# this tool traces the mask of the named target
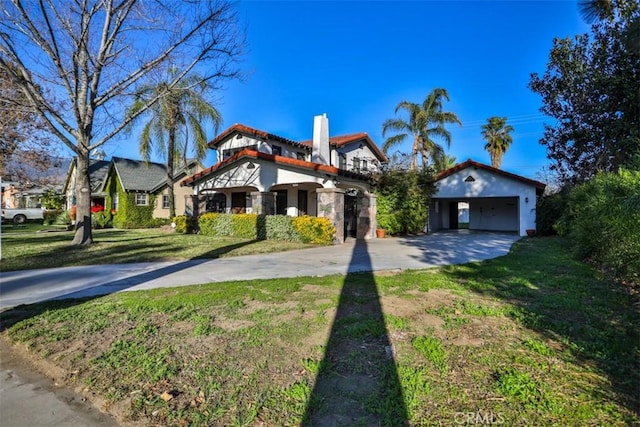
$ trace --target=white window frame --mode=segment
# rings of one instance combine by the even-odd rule
[[[164,194],[162,196],[162,208],[164,209],[168,209],[170,208],[169,197],[168,195]]]
[[[138,206],[148,206],[149,202],[149,198],[147,193],[136,193],[135,201],[135,205]],[[144,198],[144,201],[140,200],[140,196]]]

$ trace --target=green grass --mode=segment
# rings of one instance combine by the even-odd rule
[[[396,426],[404,418],[412,425],[456,425],[468,413],[481,420],[494,419],[505,425],[622,426],[640,423],[637,389],[640,383],[637,327],[640,317],[635,300],[624,289],[585,265],[571,260],[561,238],[521,239],[507,256],[484,262],[380,276],[364,273],[355,275],[233,282],[115,294],[95,299],[53,302],[20,307],[2,313],[0,321],[5,336],[66,371],[70,388],[80,386],[100,396],[125,424],[213,426],[243,425],[288,426],[319,424],[348,413],[350,425]]]
[[[0,271],[5,271],[82,265],[123,263],[223,257],[283,251],[314,246],[308,244],[278,241],[256,241],[243,239],[214,237],[199,235],[185,235],[162,231],[158,229],[130,230],[94,230],[93,234],[95,243],[89,247],[77,247],[70,244],[74,232],[37,232],[37,230],[53,228],[30,224],[21,232],[7,231],[3,224],[2,247],[2,261]]]

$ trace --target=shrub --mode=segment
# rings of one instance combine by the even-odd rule
[[[261,239],[295,241],[327,245],[332,244],[336,229],[328,219],[306,216],[292,218],[284,215],[229,214],[213,213],[205,213],[198,218],[198,224],[201,234],[212,236],[228,236],[249,239]]]
[[[233,236],[240,238],[251,239],[258,239],[258,215],[254,214],[233,214],[231,215],[233,227]],[[264,230],[263,232],[259,234],[264,234]]]
[[[228,215],[216,213],[204,213],[198,219],[198,227],[201,234],[212,236],[232,236],[231,218]],[[228,223],[227,229],[222,229],[221,225],[224,225]]]
[[[112,217],[110,213],[103,210],[92,213],[91,218],[93,228],[103,229],[111,226],[111,221]]]
[[[560,221],[568,206],[569,196],[569,189],[563,189],[562,191],[550,195],[544,196],[537,201],[536,208],[536,232],[540,235],[554,235],[559,233]]]
[[[55,219],[55,224],[62,225],[66,225],[71,224],[72,220],[69,211],[62,211]]]
[[[562,229],[569,238],[576,255],[583,259],[592,261],[611,272],[620,279],[637,284],[640,279],[640,211],[637,204],[640,197],[640,171],[622,170],[616,173],[600,173],[589,182],[573,189],[570,194],[569,207],[562,220]]]
[[[56,223],[57,219],[62,213],[66,213],[66,211],[59,209],[55,209],[57,210],[48,210],[44,211],[43,224],[46,225],[51,225],[55,223]]]
[[[271,215],[267,216],[264,216],[265,221],[266,237],[269,240],[302,241],[300,234],[296,232],[292,223],[292,217],[285,215]]]
[[[173,218],[173,222],[175,225],[175,232],[182,234],[189,234],[193,233],[196,227],[197,222],[196,218],[189,216],[183,215],[181,216],[177,216]]]
[[[394,168],[384,171],[376,177],[375,190],[377,197],[377,214],[376,218],[379,228],[385,228],[389,234],[404,233],[416,233],[424,231],[427,221],[429,199],[435,190],[433,180],[432,171],[428,170],[411,171],[400,168]]]
[[[333,244],[336,229],[328,218],[306,216],[292,217],[292,223],[294,230],[298,233],[303,243],[312,243],[316,244],[329,245]]]

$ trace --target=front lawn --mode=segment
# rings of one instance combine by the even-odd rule
[[[60,301],[20,307],[1,314],[3,337],[62,372],[55,379],[77,389],[115,415],[126,425],[200,426],[375,425],[453,425],[486,424],[551,426],[630,425],[640,422],[638,411],[639,361],[638,329],[640,318],[631,296],[590,268],[570,259],[560,238],[537,238],[518,241],[509,255],[486,262],[394,274],[361,273],[339,276],[234,282],[123,293],[88,300]]]
[[[93,234],[95,243],[89,247],[79,247],[70,245],[74,233],[40,225],[37,230],[32,227],[27,232],[2,229],[2,261],[0,271],[6,271],[80,265],[105,264],[221,257],[276,252],[314,246],[295,242],[271,241],[266,240],[258,241],[235,238],[216,237],[168,232],[157,229],[133,230],[118,230],[114,229],[94,230]]]

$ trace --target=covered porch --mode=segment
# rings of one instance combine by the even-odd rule
[[[204,172],[201,176],[194,175],[193,179],[187,185],[193,187],[193,195],[187,196],[186,205],[186,215],[197,216],[207,212],[228,213],[245,213],[298,216],[307,215],[329,218],[336,229],[335,243],[342,243],[348,238],[375,238],[375,227],[376,201],[367,183],[346,174],[336,168],[328,166],[311,168],[302,168],[295,164],[285,164],[274,162],[272,156],[262,156],[256,152],[248,152],[245,156],[228,165]]]

